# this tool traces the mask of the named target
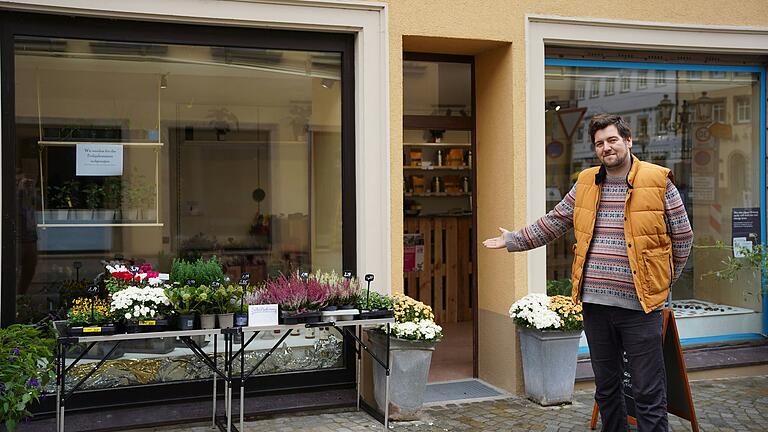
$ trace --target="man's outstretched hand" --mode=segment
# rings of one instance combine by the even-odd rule
[[[490,249],[498,249],[506,247],[506,242],[504,239],[504,234],[508,233],[509,231],[503,228],[499,227],[500,232],[503,233],[499,237],[487,239],[483,242],[483,246]]]

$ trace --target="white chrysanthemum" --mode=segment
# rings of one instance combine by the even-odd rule
[[[556,329],[560,327],[561,323],[559,315],[555,312],[549,309],[549,297],[545,294],[529,294],[516,302],[510,307],[509,314],[512,319],[516,319],[522,321],[523,325],[541,330],[546,329]]]

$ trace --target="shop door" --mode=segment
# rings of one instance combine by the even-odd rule
[[[437,323],[443,327],[445,337],[434,352],[429,382],[472,378],[477,376],[476,361],[476,291],[474,185],[473,155],[475,147],[473,83],[473,61],[471,57],[405,53],[403,66],[404,84],[403,154],[404,204],[404,294],[432,306]]]

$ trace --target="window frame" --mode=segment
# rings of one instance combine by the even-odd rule
[[[357,226],[355,98],[355,34],[298,30],[235,27],[210,24],[174,23],[16,12],[0,12],[0,25],[2,33],[0,40],[0,71],[4,83],[15,83],[14,37],[18,35],[70,39],[90,39],[121,42],[211,46],[243,48],[338,52],[342,54],[341,74],[342,158],[341,164],[342,182],[342,268],[357,272]],[[2,102],[2,190],[3,244],[0,283],[0,326],[11,325],[16,314],[16,257],[17,241],[14,235],[17,209],[14,175],[16,166],[15,99],[15,85],[4,85],[0,94]],[[210,395],[210,380],[162,383],[97,390],[81,393],[69,404],[73,409],[155,401],[165,401]],[[255,377],[249,393],[268,393],[292,388],[337,386],[352,387],[355,381],[355,351],[351,340],[345,336],[344,367],[317,371],[298,371],[290,373]],[[54,400],[49,398],[41,402],[38,412],[54,412]]]

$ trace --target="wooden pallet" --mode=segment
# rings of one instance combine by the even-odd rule
[[[472,270],[472,250],[473,244],[472,217],[418,217],[405,219],[404,230],[406,234],[422,234],[424,238],[424,270],[404,273],[404,288],[405,294],[433,307],[437,323],[450,323],[472,320],[472,304],[471,295],[473,279]]]

